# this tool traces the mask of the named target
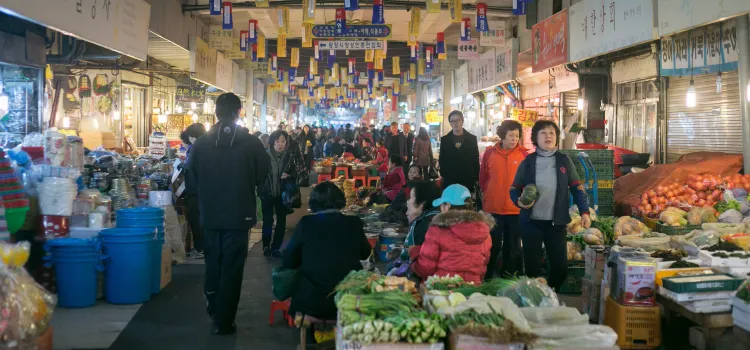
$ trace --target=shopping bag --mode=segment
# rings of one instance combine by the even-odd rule
[[[276,299],[280,301],[283,301],[291,297],[296,292],[299,287],[301,276],[299,269],[290,269],[279,266],[272,269],[272,277],[273,293]]]
[[[284,186],[283,191],[281,197],[283,205],[291,212],[297,208],[301,208],[301,195],[299,186],[295,183],[287,183],[282,186]]]

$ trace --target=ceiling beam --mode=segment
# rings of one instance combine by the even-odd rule
[[[384,8],[389,9],[403,9],[407,10],[415,6],[423,7],[425,3],[419,3],[401,0],[399,1],[395,0],[389,1],[384,2]],[[316,7],[321,9],[326,8],[340,8],[344,6],[344,0],[316,0]],[[301,8],[302,2],[298,0],[279,0],[269,2],[273,7],[284,6],[292,8]],[[488,6],[488,14],[512,14],[512,7],[502,6]],[[199,5],[190,5],[182,4],[182,12],[197,12],[209,10],[209,4]],[[233,3],[233,9],[257,8],[254,2],[245,1]],[[463,4],[463,11],[476,11],[476,4]],[[373,7],[372,1],[360,1],[360,9]],[[448,10],[448,3],[443,3],[440,9]]]

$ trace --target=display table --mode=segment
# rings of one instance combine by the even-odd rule
[[[664,309],[668,322],[672,319],[675,314],[684,317],[699,326],[705,340],[706,349],[715,349],[714,344],[726,330],[734,326],[731,311],[727,312],[713,313],[695,313],[688,310],[680,304],[657,293],[656,300]]]

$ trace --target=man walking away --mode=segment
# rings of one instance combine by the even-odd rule
[[[409,169],[413,158],[413,147],[415,136],[411,129],[411,125],[408,123],[404,123],[402,127],[403,131],[406,141],[406,146],[407,158],[403,168]]]
[[[454,110],[449,115],[449,120],[452,131],[441,138],[439,157],[440,173],[443,179],[443,189],[453,184],[460,184],[466,187],[473,193],[476,191],[475,186],[479,178],[480,164],[477,138],[463,128],[464,120],[463,114],[459,111]]]
[[[248,130],[236,124],[242,106],[239,98],[231,93],[225,93],[216,99],[216,114],[219,120],[204,137],[198,139],[193,148],[189,170],[192,174],[197,191],[202,224],[204,228],[206,273],[205,278],[205,295],[208,303],[207,312],[214,322],[214,334],[231,334],[236,332],[235,318],[241,290],[244,266],[248,249],[248,231],[256,222],[256,204],[255,189],[266,177],[269,171],[270,161],[259,138],[249,134]]]

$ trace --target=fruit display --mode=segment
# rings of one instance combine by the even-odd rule
[[[352,206],[355,202],[357,198],[356,196],[356,192],[354,186],[354,180],[352,179],[348,179],[343,182],[342,186],[344,194],[345,194],[346,204],[347,207]]]
[[[663,211],[670,207],[676,207],[688,210],[693,206],[708,207],[713,206],[721,201],[724,189],[738,186],[740,184],[745,185],[745,178],[750,185],[750,177],[743,177],[738,182],[726,181],[736,179],[733,177],[722,178],[718,175],[706,174],[703,175],[689,175],[685,182],[676,182],[666,185],[661,185],[644,192],[641,196],[641,200],[637,208],[638,214],[646,217],[658,218]]]

